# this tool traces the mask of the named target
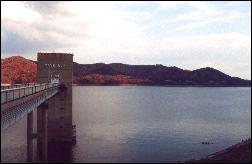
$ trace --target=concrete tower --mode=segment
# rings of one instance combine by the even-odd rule
[[[59,82],[60,86],[59,88],[60,92],[49,100],[45,105],[41,105],[40,109],[41,108],[46,108],[47,112],[46,116],[41,112],[45,109],[40,110],[39,108],[37,111],[37,130],[38,134],[43,133],[45,126],[47,126],[47,136],[48,142],[72,142],[76,139],[73,138],[72,111],[72,86],[73,64],[73,54],[59,53],[37,53],[37,83],[52,83]],[[47,125],[42,125],[41,120],[45,117],[47,117]]]

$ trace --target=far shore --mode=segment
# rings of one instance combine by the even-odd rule
[[[249,85],[151,85],[147,84],[149,85],[145,84],[111,84],[107,85],[101,84],[72,84],[72,86],[154,86],[169,87],[252,87]]]
[[[182,163],[251,163],[251,138],[248,139],[243,141],[227,148],[218,152],[211,154],[206,157],[201,159],[197,159],[186,161],[182,161]],[[177,161],[179,162],[174,162],[177,163],[181,163],[181,161]]]

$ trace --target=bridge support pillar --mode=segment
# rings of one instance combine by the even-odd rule
[[[48,108],[48,104],[46,101],[39,106],[37,111],[38,116],[42,116],[41,117],[37,117],[37,132],[38,136],[37,141],[37,155],[38,161],[44,162],[48,162],[48,127],[48,120],[47,116]]]
[[[33,112],[30,112],[27,116],[27,162],[29,163],[33,161]]]

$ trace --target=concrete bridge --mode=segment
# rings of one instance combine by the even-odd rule
[[[72,123],[72,84],[73,62],[73,54],[57,53],[38,53],[37,60],[38,58],[37,67],[37,83],[35,84],[18,85],[10,87],[1,87],[1,132],[7,131],[9,127],[17,122],[23,117],[27,116],[27,162],[31,162],[35,161],[46,162],[48,161],[48,144],[55,142],[65,142],[76,143],[75,127]],[[33,140],[37,140],[37,159],[33,159]],[[35,109],[37,112],[37,131],[34,133],[33,117]]]

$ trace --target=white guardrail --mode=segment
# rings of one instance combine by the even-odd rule
[[[46,89],[54,87],[59,85],[58,83],[50,84],[45,83],[41,84],[25,85],[24,85],[16,87],[12,87],[9,89],[1,89],[1,104],[4,104],[10,101],[11,101],[36,93]]]

